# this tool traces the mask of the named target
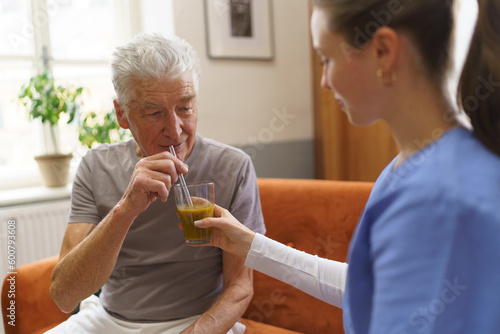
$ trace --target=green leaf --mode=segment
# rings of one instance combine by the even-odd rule
[[[75,88],[71,87],[65,87],[61,85],[56,86],[54,79],[50,71],[47,70],[30,78],[29,82],[21,86],[18,96],[19,100],[27,110],[30,119],[40,118],[44,123],[48,122],[53,126],[58,124],[61,113],[69,113],[69,117],[72,121],[75,116],[75,112],[79,104],[79,99],[83,91],[82,87]]]
[[[89,112],[82,116],[81,119],[79,133],[79,137],[82,144],[91,147],[104,143],[113,143],[124,139],[129,136],[127,132],[120,127],[116,119],[114,109],[104,114],[97,114],[94,112]]]

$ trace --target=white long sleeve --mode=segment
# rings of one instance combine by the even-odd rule
[[[347,263],[330,260],[326,259],[300,251],[282,244],[257,233],[246,258],[245,265],[246,266],[289,284],[298,289],[305,292],[310,295],[342,309],[342,305],[348,266]]]

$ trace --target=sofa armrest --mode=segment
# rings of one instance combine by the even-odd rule
[[[31,333],[42,328],[57,324],[67,319],[70,315],[62,312],[53,301],[49,291],[52,271],[58,260],[58,256],[54,256],[21,266],[16,269],[18,274],[8,275],[4,278],[1,296],[1,300],[4,326],[6,334]],[[11,301],[15,301],[15,311],[11,312],[14,317],[9,317],[10,311],[7,314],[7,308],[11,305]],[[9,325],[9,321],[15,321],[15,326]],[[15,296],[10,292],[15,290]],[[10,278],[10,282],[6,280]]]

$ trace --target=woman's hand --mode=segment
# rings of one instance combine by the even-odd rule
[[[199,246],[216,246],[230,253],[238,255],[245,258],[250,248],[254,238],[255,233],[242,224],[227,210],[219,206],[215,205],[214,208],[214,218],[205,218],[194,223],[197,228],[205,228],[212,227],[212,241]]]

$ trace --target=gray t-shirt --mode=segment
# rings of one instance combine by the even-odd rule
[[[214,247],[192,247],[185,245],[183,233],[176,224],[180,221],[176,214],[175,198],[172,190],[166,203],[157,200],[135,219],[126,237],[111,276],[102,288],[100,298],[102,304],[108,312],[122,319],[139,322],[165,321],[188,317],[205,312],[219,297],[222,289],[222,251]],[[240,150],[197,135],[195,146],[187,161],[190,170],[185,176],[186,182],[214,181],[215,185],[215,203],[230,210],[237,219],[255,232],[265,233],[255,172],[249,157]],[[88,152],[79,166],[73,185],[69,223],[89,223],[98,224],[118,202],[125,191],[137,162],[134,139],[112,145],[102,145]]]

